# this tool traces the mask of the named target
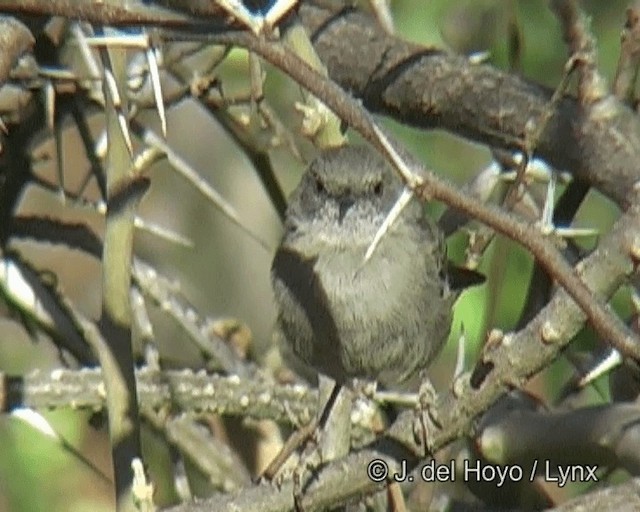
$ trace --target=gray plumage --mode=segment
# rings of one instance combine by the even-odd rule
[[[452,306],[455,296],[447,283],[444,245],[441,233],[431,220],[424,215],[421,204],[413,199],[385,236],[369,261],[363,265],[364,255],[376,232],[402,191],[402,182],[379,154],[367,146],[346,146],[324,152],[311,163],[290,200],[285,223],[285,233],[272,265],[272,280],[278,311],[277,327],[284,346],[305,364],[341,383],[357,378],[377,381],[389,388],[402,387],[428,365],[441,349],[450,329]]]

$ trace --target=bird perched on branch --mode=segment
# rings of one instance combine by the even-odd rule
[[[290,200],[285,221],[285,233],[272,263],[272,281],[278,309],[277,325],[285,350],[303,363],[343,384],[355,379],[375,381],[388,388],[404,388],[416,381],[420,374],[440,351],[450,331],[453,304],[457,295],[449,285],[443,236],[433,221],[425,216],[420,201],[412,200],[386,234],[369,260],[365,263],[365,254],[378,229],[402,192],[403,183],[386,161],[373,149],[367,146],[346,146],[325,151],[311,163]]]

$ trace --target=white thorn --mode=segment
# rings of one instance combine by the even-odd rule
[[[157,110],[161,123],[162,134],[166,139],[167,131],[167,124],[160,79],[156,49],[150,46],[146,51],[146,55],[150,73],[152,87]]]
[[[542,225],[546,227],[553,229],[553,215],[555,199],[556,181],[556,174],[552,172],[547,186],[545,201],[541,218]]]
[[[265,22],[265,18],[261,14],[257,15],[254,14],[246,8],[242,2],[238,0],[215,0],[216,5],[217,4],[225,10],[231,15],[253,31],[256,36],[263,32]]]
[[[130,156],[133,157],[133,149],[132,142],[128,125],[128,122],[122,110],[118,108],[117,117],[120,129],[124,139]]]
[[[466,336],[465,334],[464,325],[461,326],[461,332],[457,344],[457,352],[456,363],[454,371],[454,379],[458,378],[462,375],[465,370],[466,346]]]
[[[115,47],[141,49],[146,49],[149,45],[149,39],[147,34],[140,33],[138,34],[115,35],[103,36],[97,36],[85,37],[86,43],[91,47]]]
[[[55,98],[56,100],[55,90],[51,81],[45,81],[45,94],[46,116],[47,127],[53,131],[55,120]]]
[[[134,226],[138,229],[145,231],[167,241],[189,248],[194,248],[194,242],[183,236],[178,233],[158,225],[146,221],[140,217],[136,216],[134,219]]]
[[[599,362],[598,365],[582,377],[578,383],[578,387],[582,388],[589,384],[601,376],[609,372],[622,363],[623,359],[622,355],[616,349],[611,349],[606,358]]]
[[[373,254],[380,242],[382,238],[396,220],[413,197],[413,191],[409,188],[405,186],[401,194],[379,228],[367,250],[364,259],[363,264],[367,263]]]
[[[271,28],[277,24],[283,16],[292,9],[298,2],[298,0],[277,0],[265,15],[264,20],[265,24]]]
[[[564,228],[560,227],[556,227],[553,231],[556,235],[565,238],[570,238],[589,237],[598,236],[600,233],[598,229],[592,228],[574,228],[570,227]]]
[[[41,414],[32,409],[26,408],[17,408],[12,411],[11,415],[23,421],[41,433],[58,441],[60,441],[59,436],[45,417]]]
[[[106,67],[103,71],[106,84],[107,88],[112,99],[115,107],[118,108],[122,105],[121,97],[119,92],[115,78],[111,70]]]

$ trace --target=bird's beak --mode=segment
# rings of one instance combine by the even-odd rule
[[[338,220],[341,224],[344,218],[344,217],[350,208],[354,205],[355,201],[352,196],[347,196],[340,199],[339,204],[339,215]]]

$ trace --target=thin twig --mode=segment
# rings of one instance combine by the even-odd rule
[[[615,76],[613,83],[613,93],[619,100],[625,102],[630,105],[633,103],[635,86],[640,65],[640,2],[635,2],[633,6],[628,8],[626,12],[627,18],[621,37],[621,44],[620,53]]]
[[[580,8],[577,0],[552,0],[551,7],[561,23],[564,38],[569,47],[571,57],[577,59],[580,72],[580,78],[578,88],[578,97],[583,104],[587,105],[599,100],[606,96],[607,90],[605,81],[597,69],[597,55],[595,38],[591,32],[589,20],[586,15]]]

